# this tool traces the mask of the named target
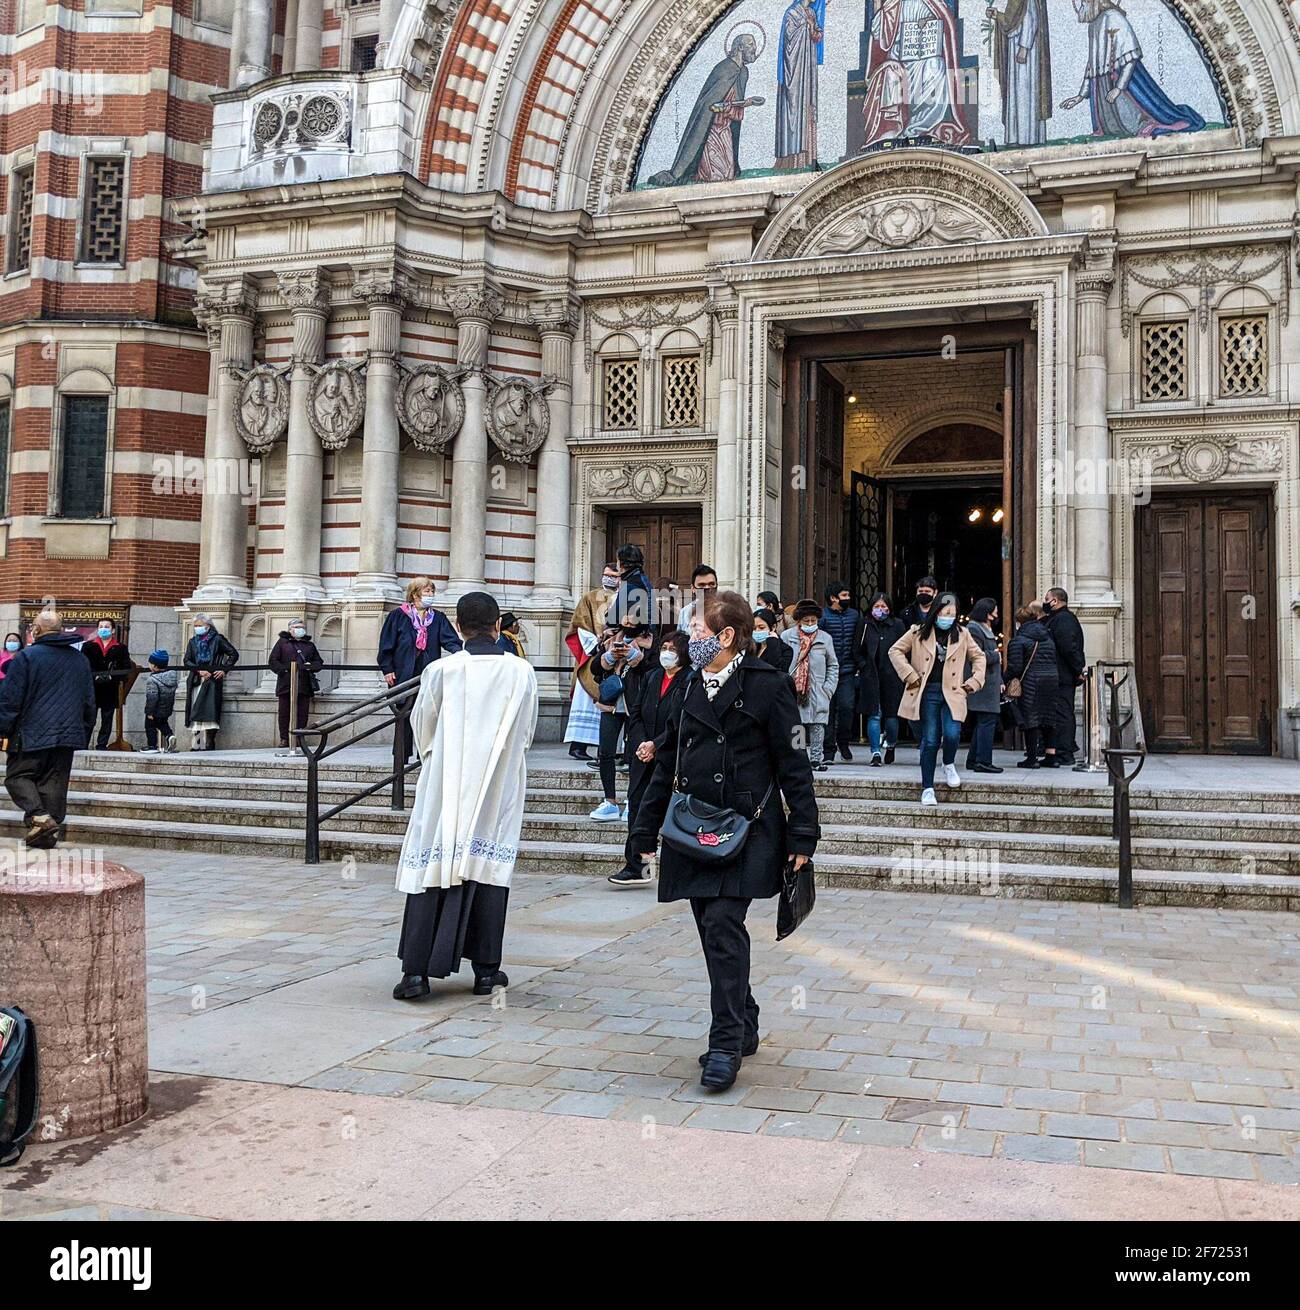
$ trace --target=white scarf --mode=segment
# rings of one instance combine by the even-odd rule
[[[743,659],[743,652],[734,657],[723,669],[716,673],[709,673],[702,670],[701,677],[707,699],[711,702],[721,688],[727,681]]]

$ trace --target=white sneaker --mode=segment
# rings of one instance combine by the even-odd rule
[[[955,764],[945,764],[943,767],[944,775],[944,779],[947,786],[953,789],[958,789],[962,785],[960,776],[958,774]]]
[[[621,810],[617,804],[605,801],[590,812],[589,817],[594,820],[603,822],[616,821],[621,817]]]
[[[934,788],[927,788],[922,791],[921,800],[920,802],[922,806],[937,806],[938,802]]]

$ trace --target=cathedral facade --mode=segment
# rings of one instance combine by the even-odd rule
[[[372,664],[380,625],[411,576],[431,575],[445,601],[483,587],[518,615],[543,688],[545,732],[559,737],[569,693],[564,637],[572,607],[622,540],[642,544],[653,578],[685,585],[701,560],[750,597],[770,588],[790,602],[844,579],[863,600],[879,587],[901,601],[926,572],[968,601],[994,595],[1004,616],[1051,585],[1065,588],[1084,625],[1090,658],[1133,662],[1148,739],[1157,749],[1295,755],[1300,725],[1300,457],[1291,370],[1300,358],[1300,323],[1293,322],[1300,133],[1300,14],[1272,0],[450,0],[384,0],[377,5],[239,0],[232,25],[231,88],[215,94],[201,191],[174,206],[185,231],[167,247],[197,278],[196,315],[211,351],[198,574],[178,613],[208,612],[253,661],[293,615],[305,614],[328,661]],[[256,722],[272,701],[269,682],[236,698],[249,741],[271,739]],[[343,672],[334,699],[374,694],[373,673]]]

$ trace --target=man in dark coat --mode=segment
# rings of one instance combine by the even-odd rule
[[[914,602],[905,607],[898,616],[904,625],[904,631],[923,622],[926,618],[938,592],[938,583],[934,577],[928,575],[920,578],[916,585]]]
[[[62,632],[58,613],[43,611],[34,622],[35,641],[12,658],[0,687],[0,737],[7,739],[6,790],[27,821],[26,845],[47,848],[55,845],[66,815],[67,793],[74,751],[86,747],[96,719],[96,696],[90,665],[78,650],[79,634]]]
[[[901,620],[894,618],[888,596],[877,591],[865,613],[860,616],[854,633],[853,647],[858,673],[857,711],[866,720],[872,765],[892,764],[899,731],[898,711],[903,692],[902,683],[889,657],[889,649],[907,630]]]
[[[93,676],[95,699],[99,715],[99,726],[95,748],[102,750],[107,747],[111,730],[114,725],[120,695],[133,664],[127,647],[117,640],[113,620],[102,617],[98,622],[96,635],[82,642],[81,652],[88,662]]]
[[[826,590],[827,605],[822,612],[819,625],[831,639],[839,665],[839,677],[832,700],[825,737],[823,760],[827,763],[834,763],[837,749],[843,762],[852,762],[850,743],[856,736],[853,727],[857,693],[857,661],[854,637],[860,618],[859,611],[851,604],[851,592],[845,583],[835,581]]]
[[[737,856],[719,861],[689,856],[665,843],[660,857],[659,901],[690,899],[711,983],[712,1022],[701,1083],[712,1090],[724,1090],[734,1082],[743,1056],[758,1049],[758,1008],[749,986],[750,944],[744,921],[751,899],[778,895],[787,863],[801,864],[814,854],[820,830],[810,759],[799,745],[803,732],[791,678],[752,655],[752,614],[743,596],[723,591],[708,599],[703,622],[705,636],[690,643],[694,668],[677,721],[671,722],[633,826],[634,849],[645,858],[653,857],[677,776],[679,789],[704,805],[733,807],[752,821],[747,839]]]
[[[1048,590],[1042,603],[1045,615],[1044,623],[1055,645],[1058,688],[1054,717],[1047,738],[1045,766],[1073,765],[1077,748],[1075,711],[1076,689],[1080,685],[1086,664],[1083,631],[1077,618],[1069,608],[1068,593],[1062,588],[1053,588]]]
[[[653,587],[644,569],[644,556],[640,547],[629,542],[617,548],[616,559],[620,574],[620,583],[605,615],[605,627],[634,627],[659,624],[659,617],[655,612]]]

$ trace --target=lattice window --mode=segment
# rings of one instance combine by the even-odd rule
[[[7,272],[17,272],[30,267],[34,200],[34,166],[30,166],[14,173],[13,183],[11,221],[9,233]]]
[[[60,486],[58,514],[66,518],[100,518],[104,511],[105,478],[107,462],[108,396],[69,396],[64,401]]]
[[[1252,396],[1266,394],[1268,382],[1268,319],[1266,315],[1224,317],[1220,320],[1219,343],[1219,390],[1222,397]]]
[[[1188,391],[1188,367],[1187,346],[1188,326],[1186,321],[1163,321],[1142,324],[1141,392],[1143,400],[1152,401],[1185,399]]]
[[[88,158],[85,173],[85,197],[81,257],[83,263],[123,263],[124,199],[126,161],[124,156],[104,156]]]
[[[700,359],[698,355],[668,357],[663,360],[662,387],[662,428],[670,430],[701,427],[701,380]]]
[[[622,360],[608,360],[603,362],[603,395],[602,400],[603,428],[607,430],[623,430],[636,429],[639,425],[640,413],[639,400],[639,361],[634,359]]]
[[[350,70],[364,72],[371,71],[376,68],[379,38],[378,33],[352,38],[351,45]]]
[[[0,518],[8,514],[8,483],[11,409],[10,401],[0,402]]]

